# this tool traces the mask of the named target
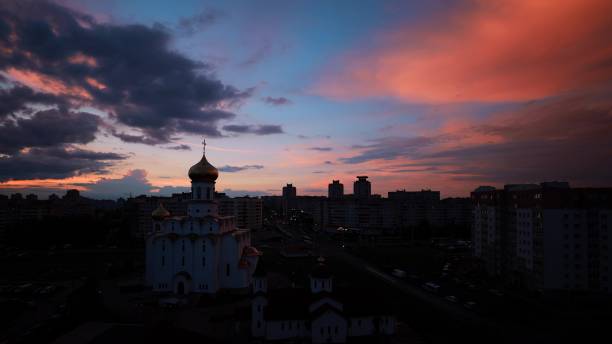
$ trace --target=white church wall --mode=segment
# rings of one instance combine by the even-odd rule
[[[355,317],[349,319],[348,334],[350,336],[363,336],[372,335],[375,333],[374,318],[372,317]]]
[[[324,313],[312,321],[312,343],[341,343],[346,342],[347,332],[347,323],[345,319],[337,313],[330,310]]]
[[[266,331],[266,340],[282,340],[286,339],[304,337],[305,331],[305,325],[303,321],[299,320],[281,320],[277,321],[268,321]]]

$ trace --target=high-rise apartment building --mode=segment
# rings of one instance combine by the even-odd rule
[[[539,185],[506,185],[503,190],[482,187],[471,193],[474,204],[472,237],[474,255],[483,260],[489,273],[503,277],[512,283],[535,290],[569,290],[612,291],[612,280],[610,274],[612,259],[609,251],[612,244],[612,188],[570,188],[567,183],[543,183]]]

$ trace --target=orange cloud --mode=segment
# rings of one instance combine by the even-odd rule
[[[592,85],[612,79],[612,19],[612,0],[570,0],[548,1],[520,0],[491,1],[479,0],[415,25],[407,24],[378,37],[378,45],[343,57],[334,69],[316,86],[316,92],[332,97],[347,98],[366,96],[390,96],[409,101],[442,102],[483,101],[516,101],[536,99]]]
[[[81,53],[77,53],[77,54],[71,56],[68,60],[70,63],[77,64],[82,64],[87,65],[91,67],[97,67],[98,65],[97,60],[94,58],[90,56],[85,55]]]
[[[89,77],[88,77],[84,80],[91,86],[100,90],[103,90],[107,88],[107,86],[93,78]]]
[[[80,87],[67,85],[57,79],[31,71],[25,70],[21,70],[14,68],[10,68],[5,72],[10,78],[20,83],[43,92],[50,93],[56,95],[67,95],[89,100],[93,99],[91,95],[87,91]]]

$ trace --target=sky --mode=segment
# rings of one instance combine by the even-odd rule
[[[392,1],[97,1],[91,0],[23,1],[9,0],[0,2],[0,193],[32,192],[44,197],[74,187],[89,197],[114,198],[142,194],[165,195],[188,188],[187,170],[202,157],[202,139],[206,138],[206,158],[221,171],[216,188],[231,195],[277,195],[285,183],[293,183],[301,195],[325,195],[330,181],[340,179],[349,193],[356,175],[369,175],[374,193],[385,195],[391,190],[439,189],[443,197],[466,196],[478,186],[563,180],[574,186],[612,186],[612,2],[606,0]]]

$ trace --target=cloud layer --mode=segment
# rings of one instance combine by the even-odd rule
[[[177,133],[195,133],[210,136],[222,136],[216,126],[219,121],[235,118],[235,114],[227,109],[237,104],[250,95],[250,91],[240,91],[219,81],[212,76],[208,65],[194,61],[172,50],[169,46],[171,36],[161,28],[138,25],[122,25],[100,24],[90,17],[51,3],[40,1],[7,1],[0,6],[0,69],[11,79],[42,92],[56,96],[74,105],[87,104],[107,111],[115,121],[136,131],[136,134],[115,132],[118,137],[127,141],[151,144],[171,142]],[[186,21],[184,26],[189,27],[209,18],[205,16]],[[2,112],[19,109],[18,102]],[[47,99],[40,98],[28,100],[46,103]]]
[[[244,134],[269,135],[274,134],[278,134],[285,133],[280,125],[227,125],[223,126],[223,130],[233,133]]]
[[[257,170],[262,169],[265,167],[262,165],[250,165],[236,166],[226,165],[219,168],[219,171],[223,172],[227,172],[231,173],[235,172],[239,172],[247,170]]]
[[[345,55],[327,71],[317,90],[326,95],[343,98],[356,98],[364,96],[391,96],[408,101],[443,102],[531,100],[566,92],[608,81],[612,76],[611,20],[612,2],[606,0],[554,1],[513,0],[493,1],[477,0],[451,6],[444,12],[417,23],[413,21],[400,24],[379,34],[375,44]]]

